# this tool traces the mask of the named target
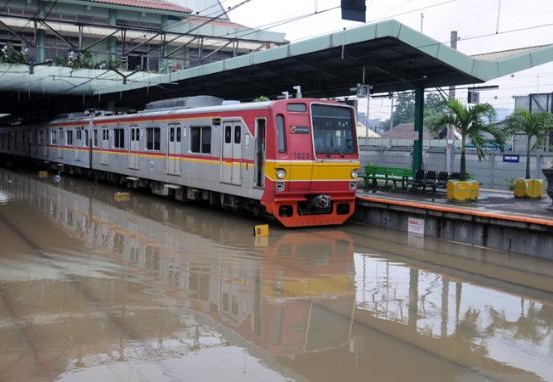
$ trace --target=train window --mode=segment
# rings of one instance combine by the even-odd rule
[[[81,140],[82,138],[82,134],[80,129],[77,129],[76,134],[76,136],[77,140]]]
[[[284,116],[280,114],[276,116],[277,132],[277,137],[278,153],[282,153],[286,152],[286,150],[285,129]]]
[[[84,130],[84,146],[88,147],[89,145],[89,134],[88,130]]]
[[[355,147],[354,133],[355,125],[352,110],[348,107],[329,105],[312,105],[313,134],[316,154],[332,154],[336,153],[341,155],[354,153]]]
[[[51,133],[51,144],[55,145],[56,143],[57,145],[57,132],[54,130],[52,130]]]
[[[117,128],[115,129],[114,130],[114,148],[123,148],[125,147],[124,140],[124,136],[125,136],[124,132],[125,132],[123,128]]]
[[[99,130],[95,129],[93,131],[93,145],[94,147],[98,147],[98,131]]]
[[[305,103],[291,103],[287,105],[287,111],[292,112],[306,112],[307,108],[307,107]]]
[[[180,127],[176,127],[176,140],[177,142],[181,142],[181,129]]]
[[[238,124],[236,127],[235,125],[234,143],[237,144],[241,143],[241,128]]]
[[[172,128],[171,126],[169,130],[170,132],[170,142],[174,142],[175,140],[175,134],[173,126]]]
[[[73,131],[68,129],[66,137],[67,139],[66,144],[69,145],[73,145]]]
[[[146,149],[149,150],[160,150],[160,129],[161,128],[158,127],[154,128],[146,128]]]
[[[232,137],[232,126],[230,125],[225,125],[225,143],[231,143]]]
[[[63,144],[64,140],[64,133],[63,129],[60,128],[59,131],[59,138],[60,144]]]
[[[190,151],[197,153],[211,153],[211,126],[191,126],[190,128],[191,134]]]

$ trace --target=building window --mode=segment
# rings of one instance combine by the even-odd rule
[[[160,128],[156,127],[157,128],[146,128],[146,149],[149,150],[160,150]]]
[[[193,126],[190,128],[191,132],[191,136],[190,151],[196,153],[211,153],[211,126]]]
[[[114,128],[114,148],[123,148],[125,147],[124,142],[124,129],[120,128],[116,128],[115,130]]]

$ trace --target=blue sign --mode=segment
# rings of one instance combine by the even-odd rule
[[[519,163],[520,157],[519,155],[503,155],[503,162],[514,163]]]

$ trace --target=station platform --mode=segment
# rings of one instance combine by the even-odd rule
[[[406,207],[468,215],[473,216],[548,226],[553,228],[553,202],[546,194],[540,199],[515,198],[512,191],[502,190],[480,189],[478,201],[472,202],[458,202],[448,201],[445,190],[437,190],[436,192],[415,190],[411,191],[395,191],[383,189],[374,190],[360,190],[357,194],[359,201],[374,202]]]

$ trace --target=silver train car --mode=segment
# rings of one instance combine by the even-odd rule
[[[149,188],[153,193],[181,200],[207,201],[211,204],[234,210],[245,210],[252,214],[274,217],[286,227],[341,224],[354,213],[359,160],[356,132],[355,112],[352,107],[328,100],[299,98],[251,103],[225,103],[217,97],[198,96],[151,102],[139,113],[117,115],[101,111],[93,111],[63,115],[45,124],[30,126],[8,126],[0,128],[0,154],[11,157],[23,157],[42,162],[63,172],[83,174],[131,188]]]

